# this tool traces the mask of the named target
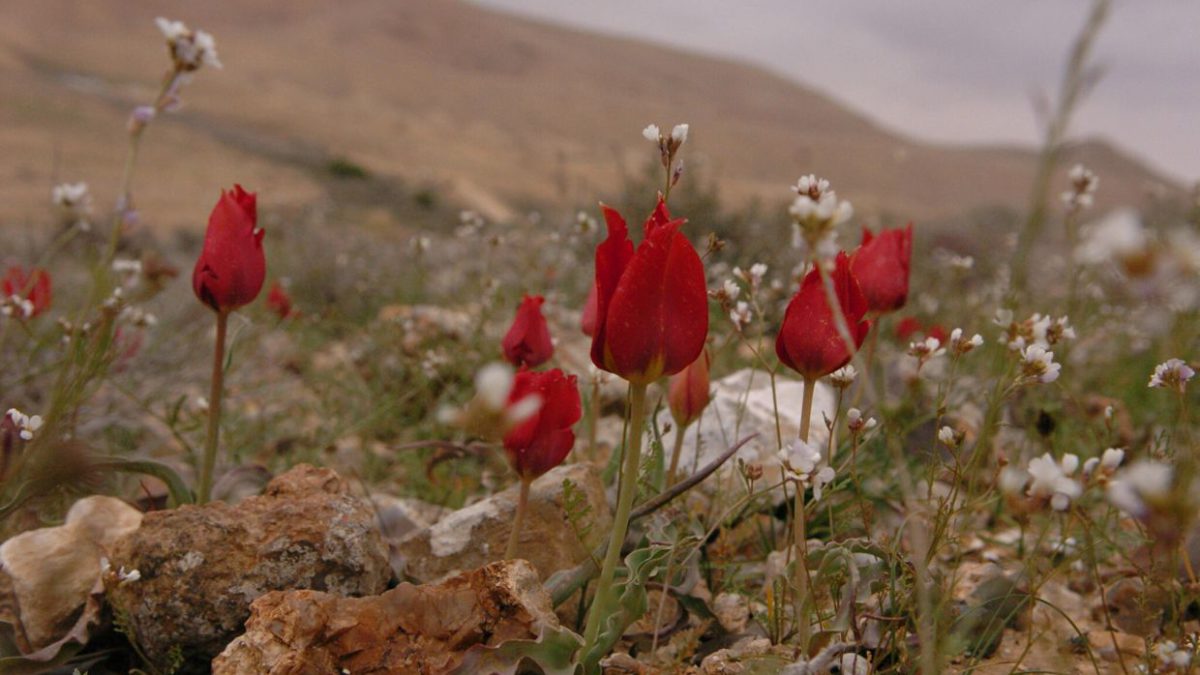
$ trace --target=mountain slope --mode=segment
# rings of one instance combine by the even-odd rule
[[[1023,205],[1032,175],[1032,154],[1016,149],[942,147],[895,136],[821,95],[751,66],[528,21],[451,0],[355,0],[333,4],[315,0],[187,3],[152,0],[131,5],[118,0],[5,0],[0,36],[0,152],[16,160],[0,166],[0,218],[29,218],[41,213],[54,180],[87,180],[105,197],[115,190],[124,150],[123,125],[128,108],[150,98],[168,59],[152,18],[165,15],[214,33],[225,70],[202,70],[184,93],[184,111],[158,121],[148,134],[137,193],[144,218],[168,225],[198,224],[221,186],[237,180],[263,192],[266,203],[311,202],[328,194],[321,168],[330,157],[346,157],[378,175],[439,186],[494,212],[523,201],[585,203],[613,195],[623,172],[637,171],[653,153],[638,132],[646,123],[693,125],[686,161],[718,181],[723,196],[736,201],[753,197],[782,202],[795,178],[810,171],[827,177],[861,211],[921,219],[951,215],[982,204]],[[1168,183],[1139,163],[1099,143],[1083,148],[1104,181],[1101,203],[1138,201],[1149,185]]]

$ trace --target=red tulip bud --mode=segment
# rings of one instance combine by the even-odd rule
[[[908,292],[912,242],[912,223],[905,228],[880,231],[880,235],[874,236],[864,227],[862,243],[851,258],[851,270],[857,279],[870,311],[878,313],[892,312],[905,306]]]
[[[524,370],[516,374],[508,400],[510,405],[536,394],[542,404],[537,412],[519,423],[505,434],[503,442],[510,464],[522,478],[536,478],[561,463],[574,446],[575,436],[572,427],[582,416],[581,401],[575,375],[567,376],[558,368],[542,372]]]
[[[597,317],[591,352],[593,364],[634,383],[647,384],[663,376],[679,372],[699,356],[708,332],[707,291],[702,263],[693,246],[678,230],[685,220],[672,220],[660,195],[656,209],[644,225],[644,238],[635,251],[624,219],[614,210],[604,205],[603,210],[608,229],[608,238],[597,247],[595,278],[597,294]]]
[[[1,305],[3,301],[14,297],[27,302],[26,309],[31,310],[22,318],[31,318],[40,314],[50,307],[52,299],[52,286],[50,274],[44,268],[33,268],[28,274],[22,266],[15,266],[8,269],[3,279],[2,285],[4,297],[0,301]]]
[[[266,302],[268,309],[278,315],[281,320],[287,319],[293,316],[297,313],[293,306],[292,299],[280,282],[277,279],[272,285],[269,290]]]
[[[709,375],[710,357],[707,350],[703,350],[700,356],[690,365],[670,378],[668,389],[668,401],[671,413],[677,425],[682,429],[693,423],[710,401],[710,379]]]
[[[255,299],[261,290],[265,276],[265,259],[262,247],[263,230],[256,227],[256,195],[245,191],[239,184],[230,192],[223,191],[209,218],[203,249],[193,271],[193,290],[201,301],[218,312],[227,312],[248,304]]]
[[[816,379],[829,374],[847,364],[853,355],[838,332],[833,314],[828,304],[819,269],[814,269],[806,275],[799,290],[788,305],[776,344],[776,351],[780,361],[807,379]],[[867,303],[851,271],[849,258],[842,252],[837,255],[835,270],[831,273],[831,281],[856,348],[860,347],[868,332],[871,322],[862,320],[867,311]]]
[[[526,295],[519,306],[513,323],[502,341],[502,348],[505,359],[517,367],[535,367],[544,363],[554,354],[554,348],[547,324],[541,310],[544,300],[543,296],[530,296]]]

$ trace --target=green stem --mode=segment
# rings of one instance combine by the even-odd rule
[[[797,612],[797,631],[802,652],[805,656],[809,647],[811,628],[806,604],[809,594],[809,571],[807,567],[807,546],[806,523],[804,499],[805,491],[804,485],[797,481],[796,488],[793,529],[796,558],[794,587],[796,591],[795,605]],[[801,441],[808,443],[810,428],[810,422],[815,390],[816,378],[805,377],[802,404],[802,413],[799,437]]]
[[[530,490],[530,486],[532,481],[531,477],[521,476],[519,496],[514,517],[512,524],[512,530],[505,550],[504,559],[512,559],[516,557],[519,535],[527,509]]]
[[[218,447],[218,442],[223,388],[224,358],[228,316],[228,311],[217,311],[216,333],[209,405],[209,414],[205,450],[198,488],[198,503],[203,504],[209,501],[213,480],[213,474]]]
[[[687,427],[682,426],[678,428],[675,436],[671,459],[667,475],[667,486],[673,485],[677,480],[677,471],[679,459],[681,454],[686,430]]]
[[[637,473],[639,468],[645,412],[646,383],[631,383],[630,390],[629,436],[625,448],[623,468],[620,478],[617,509],[613,521],[613,527],[592,606],[590,610],[585,633],[585,645],[582,653],[586,654],[596,642],[602,622],[607,616],[616,568],[627,532],[632,505],[637,485]]]

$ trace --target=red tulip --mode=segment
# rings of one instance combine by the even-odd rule
[[[882,230],[877,237],[864,227],[862,243],[851,258],[851,270],[857,279],[870,311],[878,313],[892,312],[905,305],[908,292],[912,242],[912,223],[903,229]]]
[[[278,316],[282,320],[292,317],[297,313],[293,306],[291,297],[284,288],[281,283],[277,280],[270,287],[266,301],[267,307]]]
[[[537,395],[542,402],[538,412],[518,424],[505,434],[503,442],[510,464],[523,479],[532,479],[545,473],[562,462],[574,446],[575,436],[572,427],[582,416],[581,401],[575,375],[567,376],[558,368],[542,372],[523,370],[516,374],[508,400],[511,405],[531,395]]]
[[[581,329],[584,334],[589,337],[593,336],[596,328],[598,307],[598,298],[595,283],[590,288],[581,317]]]
[[[202,252],[195,266],[193,274],[193,290],[201,301],[219,313],[231,311],[254,301],[261,290],[265,276],[265,259],[262,247],[263,230],[256,227],[256,195],[245,191],[240,185],[236,185],[230,193],[223,190],[220,198],[210,215]]]
[[[847,364],[853,355],[838,332],[832,312],[829,307],[819,270],[813,269],[804,279],[799,290],[788,305],[776,343],[776,351],[780,361],[807,379],[816,379],[829,374]],[[850,269],[850,260],[842,251],[837,257],[831,280],[856,348],[860,347],[868,332],[871,322],[862,320],[867,311],[867,302]]]
[[[710,357],[707,350],[703,350],[700,357],[682,371],[672,376],[668,386],[668,404],[674,420],[681,429],[685,428],[697,419],[710,400],[710,379],[709,375]]]
[[[5,299],[15,296],[30,303],[31,311],[26,318],[31,318],[40,314],[50,307],[52,299],[52,286],[50,274],[44,268],[33,268],[28,274],[22,266],[15,266],[8,269],[3,279],[2,286]]]
[[[920,320],[912,316],[908,316],[900,320],[896,325],[894,329],[897,338],[902,341],[907,341],[916,333],[922,330]]]
[[[517,367],[535,367],[549,360],[555,351],[547,324],[541,310],[544,300],[542,296],[530,296],[526,295],[519,306],[512,326],[502,340],[502,348],[505,359]]]
[[[672,220],[660,195],[656,209],[644,225],[644,238],[636,250],[629,238],[626,222],[614,209],[603,206],[609,236],[596,249],[595,285],[597,293],[597,318],[591,350],[593,364],[636,384],[647,384],[662,376],[678,373],[699,356],[708,332],[707,294],[703,266],[691,243],[678,230],[685,219]]]

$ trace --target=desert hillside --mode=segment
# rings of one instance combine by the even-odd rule
[[[105,209],[119,178],[125,143],[122,129],[130,107],[150,99],[168,60],[153,17],[175,17],[215,35],[224,70],[202,70],[184,93],[184,109],[150,129],[135,190],[144,221],[163,226],[198,226],[219,188],[236,180],[262,192],[267,203],[319,203],[331,199],[327,164],[342,157],[386,180],[431,190],[496,216],[526,202],[580,204],[613,195],[622,174],[639,170],[648,153],[638,132],[647,122],[692,124],[690,158],[729,200],[782,200],[795,177],[812,171],[830,178],[861,212],[921,219],[951,215],[981,204],[1023,205],[1032,173],[1032,154],[1018,149],[943,147],[899,137],[815,92],[748,65],[540,24],[448,0],[359,0],[341,3],[282,0],[195,3],[47,0],[36,3],[5,1],[0,38],[0,219],[21,222],[44,217],[50,187],[57,181],[88,180]],[[1102,203],[1133,202],[1164,181],[1147,167],[1098,141],[1074,151],[1103,178]]]

